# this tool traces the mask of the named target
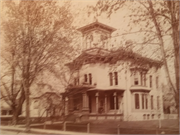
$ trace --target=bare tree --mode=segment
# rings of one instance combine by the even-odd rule
[[[128,16],[130,20],[129,29],[129,34],[136,33],[143,33],[144,35],[143,42],[140,44],[148,45],[146,44],[158,45],[160,49],[162,58],[167,76],[167,79],[174,92],[174,96],[176,103],[176,107],[178,111],[179,103],[179,37],[178,39],[179,33],[179,2],[177,1],[142,1],[121,1],[117,0],[113,1],[107,0],[108,1],[100,0],[96,3],[96,7],[91,7],[90,13],[95,12],[96,14],[94,15],[99,15],[102,13],[106,13],[110,18],[112,14],[113,14],[118,10],[125,8],[125,9],[130,11],[131,12],[129,16]],[[169,59],[173,60],[174,61],[174,65],[175,77],[171,76],[169,64]],[[169,48],[167,50],[166,41],[168,36],[170,42],[171,40],[173,45],[169,44]],[[140,29],[135,32],[131,29],[136,26]],[[169,51],[170,48],[171,51]]]
[[[49,69],[60,62],[63,63],[73,49],[70,46],[71,40],[73,35],[71,32],[72,29],[71,24],[73,20],[72,14],[70,12],[70,2],[66,1],[59,3],[53,0],[43,1],[45,0],[39,1],[34,0],[28,1],[21,0],[18,4],[12,1],[5,1],[4,4],[7,7],[6,12],[6,20],[4,20],[2,25],[4,37],[6,45],[4,47],[8,55],[3,56],[6,60],[12,63],[8,66],[11,67],[12,71],[9,75],[12,79],[10,96],[14,94],[14,87],[13,89],[14,81],[14,73],[18,73],[18,79],[20,80],[21,96],[24,96],[26,103],[26,127],[28,131],[30,125],[29,102],[30,88],[33,83],[38,75],[45,69]],[[14,108],[14,100],[10,100],[13,105]],[[5,85],[3,84],[3,85],[5,89]]]

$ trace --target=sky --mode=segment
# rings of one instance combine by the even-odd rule
[[[93,6],[96,4],[97,0],[72,0],[72,11],[75,16],[74,21],[74,26],[77,28],[84,26],[95,21],[93,15],[89,16],[86,14],[87,8],[86,6],[89,5]],[[111,18],[107,18],[107,16],[105,15],[98,17],[97,18],[99,22],[103,23],[112,27],[116,28],[117,30],[113,35],[119,34],[126,33],[128,29],[128,23],[129,21],[127,17],[128,16],[130,12],[125,7],[124,9],[118,10],[116,13],[112,14]],[[6,18],[3,13],[4,8],[2,5],[2,0],[0,0],[1,8],[1,10],[0,17],[1,15],[0,24],[3,18],[4,19]],[[141,37],[140,36],[139,34],[135,34],[133,35],[126,36],[130,39],[133,40],[136,40]],[[60,87],[59,84],[58,80],[56,78],[55,80],[51,79],[51,84],[53,81],[55,85],[54,86],[55,88],[53,89],[57,89]],[[2,46],[4,42],[3,40],[2,33],[1,35],[1,46]],[[120,35],[118,38],[121,40],[121,39]],[[166,42],[169,43],[170,43],[170,41]],[[14,0],[17,1],[19,0]],[[151,49],[153,48],[152,46]]]

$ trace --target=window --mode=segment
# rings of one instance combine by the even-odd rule
[[[79,83],[79,78],[77,77],[78,78],[74,78],[74,85],[78,85]]]
[[[7,113],[7,111],[5,110],[1,110],[1,115],[6,115]]]
[[[9,110],[9,115],[12,115],[13,113],[13,111],[11,110]]]
[[[145,95],[143,93],[142,95],[142,109],[144,109],[144,99]]]
[[[153,109],[153,95],[151,95],[151,109]]]
[[[79,85],[79,77],[77,77],[77,85]]]
[[[115,95],[111,94],[110,97],[110,109],[113,110],[118,109],[119,105],[118,104],[118,97]],[[116,109],[115,106],[115,99],[116,101]]]
[[[119,85],[118,84],[118,72],[114,72],[114,75],[113,73],[109,73],[110,82],[110,86],[112,86],[113,84],[113,76],[114,78],[114,85]]]
[[[157,109],[160,109],[159,101],[160,103],[159,99],[159,96],[157,96]]]
[[[146,73],[143,73],[143,77],[142,75],[143,79],[143,83],[144,82],[143,86],[146,86]]]
[[[145,108],[148,109],[148,95],[145,95]]]
[[[158,88],[158,77],[156,77],[156,88]]]
[[[138,85],[139,81],[138,83],[138,73],[136,71],[134,74],[134,85]]]
[[[142,109],[148,109],[148,101],[147,94],[142,94]]]
[[[145,72],[141,72],[140,75],[141,80],[141,84],[142,86],[146,86],[146,73]]]
[[[143,72],[140,73],[141,85],[143,86],[144,85],[143,78]]]
[[[135,94],[135,109],[139,109],[140,108],[139,105],[139,94]]]
[[[152,88],[152,76],[151,74],[149,80],[150,78],[150,88]]]
[[[90,72],[89,77],[89,83],[91,86],[92,82],[92,76]]]
[[[74,85],[78,85],[75,83],[77,83],[76,78],[74,78]]]
[[[113,78],[112,73],[109,73],[110,81],[110,86],[114,85],[113,84]]]
[[[87,82],[88,78],[87,79],[87,74],[85,74],[84,77],[84,82]]]
[[[118,72],[114,72],[115,80],[115,85],[118,85]]]
[[[34,102],[34,109],[38,109],[39,105],[38,101],[36,99]]]

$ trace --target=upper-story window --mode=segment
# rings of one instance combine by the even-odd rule
[[[114,72],[115,85],[118,85],[118,72]]]
[[[146,86],[146,73],[144,72],[140,72],[141,85],[144,86]]]
[[[139,84],[138,73],[139,72],[134,72],[134,85],[138,85]]]
[[[34,103],[34,109],[38,109],[38,106],[39,104],[37,100],[35,100]]]
[[[160,78],[156,77],[156,88],[158,88],[158,87],[159,81],[158,83],[159,79]]]
[[[92,82],[92,75],[93,74],[89,73],[89,83],[91,86]]]
[[[89,74],[85,74],[84,77],[84,81],[85,83],[89,83],[91,86],[92,82],[92,74],[90,72]]]
[[[75,77],[74,80],[74,85],[76,85],[76,81],[77,82]]]
[[[77,77],[75,78],[74,79],[74,85],[79,85],[79,78]]]
[[[160,98],[161,97],[157,96],[157,109],[160,109]]]
[[[87,74],[85,74],[84,77],[84,82],[87,82],[88,81]]]
[[[151,74],[149,78],[150,88],[152,88],[152,76]]]
[[[109,73],[110,85],[111,87],[114,83],[114,85],[118,85],[118,72],[113,72],[115,73],[110,72],[112,73]]]
[[[110,86],[114,85],[113,84],[113,74],[111,73],[109,73],[110,82]]]

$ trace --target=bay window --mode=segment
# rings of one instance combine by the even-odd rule
[[[134,96],[135,109],[141,109],[145,110],[148,109],[148,94],[147,93],[137,92],[139,93],[135,93]]]

